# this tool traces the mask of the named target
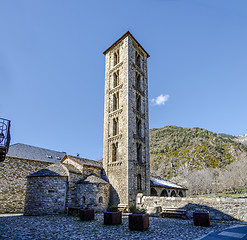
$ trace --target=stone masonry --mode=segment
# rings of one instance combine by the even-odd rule
[[[232,198],[180,198],[172,197],[164,198],[166,197],[148,196],[143,196],[138,206],[147,209],[148,213],[152,214],[157,213],[156,211],[161,208],[163,210],[166,208],[182,208],[187,210],[187,218],[193,218],[193,211],[200,211],[204,210],[209,211],[210,215],[210,219],[215,220],[234,220],[247,221],[247,199],[245,198],[234,199]]]
[[[103,166],[111,186],[110,197],[110,204],[112,204],[126,207],[135,203],[136,197],[139,191],[145,195],[149,195],[150,191],[149,142],[148,99],[147,64],[147,59],[149,55],[128,31],[118,40],[104,52],[105,56],[105,99],[104,122],[104,143]]]
[[[6,157],[5,161],[0,164],[0,213],[9,212],[23,212],[25,199],[27,181],[26,176],[44,168],[48,167],[51,163],[45,162],[22,159],[10,157]]]

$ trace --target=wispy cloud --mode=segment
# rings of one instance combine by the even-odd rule
[[[153,105],[163,105],[167,102],[170,97],[170,95],[168,94],[164,95],[162,94],[157,97],[152,99],[151,102]]]

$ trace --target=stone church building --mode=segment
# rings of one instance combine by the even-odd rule
[[[147,62],[149,55],[133,36],[130,32],[126,33],[114,43],[104,52],[105,58],[105,96],[103,161],[95,161],[67,155],[66,153],[54,151],[22,144],[11,145],[6,160],[0,166],[0,212],[16,212],[24,210],[24,214],[29,215],[50,214],[66,212],[67,207],[92,207],[98,211],[105,211],[109,205],[116,205],[123,209],[127,209],[130,205],[135,204],[137,197],[147,196],[174,197],[185,197],[187,189],[183,187],[160,178],[150,176],[149,141],[148,91]]]

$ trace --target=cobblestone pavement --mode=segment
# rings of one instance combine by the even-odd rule
[[[166,239],[170,240],[177,239],[197,239],[209,233],[224,229],[232,225],[232,222],[211,222],[211,227],[195,227],[192,220],[187,220],[168,218],[160,218],[150,217],[150,227],[146,232],[130,231],[128,228],[128,216],[124,215],[123,218],[123,224],[115,226],[109,226],[103,225],[103,214],[96,214],[95,221],[82,222],[76,217],[63,215],[41,216],[26,216],[15,214],[2,214],[0,217],[0,239],[9,239],[13,240],[30,239],[39,239],[37,240],[46,239],[48,240],[53,239],[120,239]]]

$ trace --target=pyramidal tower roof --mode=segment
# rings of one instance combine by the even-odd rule
[[[117,45],[127,36],[131,37],[136,43],[138,46],[139,47],[147,54],[147,58],[151,56],[146,52],[146,51],[141,45],[128,30],[124,35],[123,35],[108,48],[102,53],[105,55],[106,55],[108,51],[109,51]]]

